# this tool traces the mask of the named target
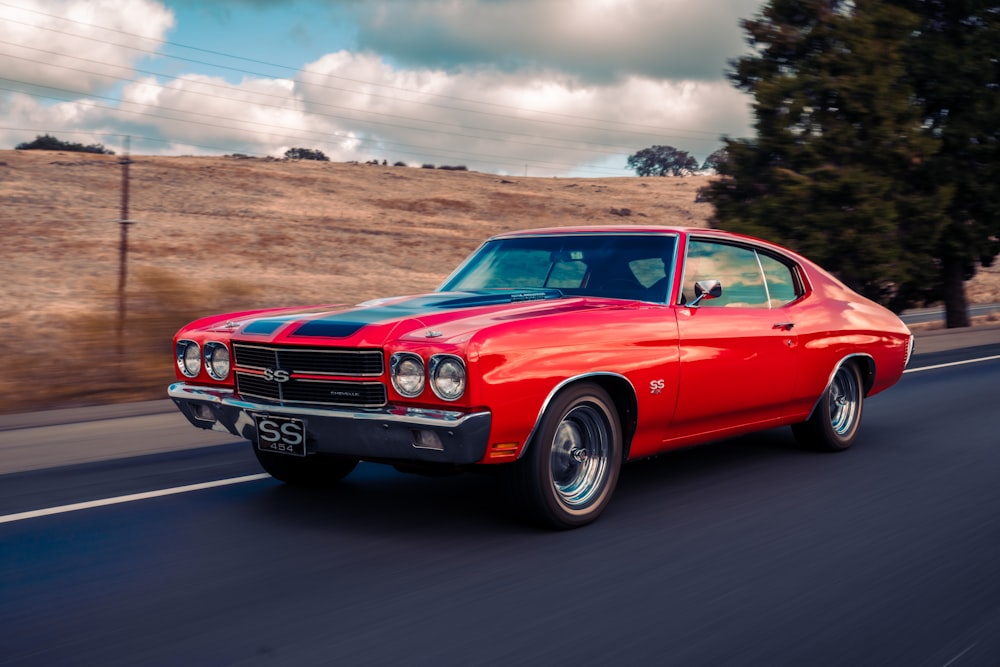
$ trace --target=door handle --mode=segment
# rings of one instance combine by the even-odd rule
[[[781,322],[775,323],[772,327],[772,329],[778,329],[786,332],[791,331],[794,326],[794,322]]]

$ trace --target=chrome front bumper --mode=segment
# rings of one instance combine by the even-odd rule
[[[248,401],[236,397],[231,389],[197,386],[179,382],[169,386],[168,394],[188,420],[199,428],[228,432],[256,443],[257,436],[254,414],[296,418],[305,422],[307,434],[307,453],[328,453],[375,461],[434,462],[453,464],[469,464],[481,461],[486,453],[492,415],[487,411],[472,413],[387,406],[383,408],[359,410],[278,405]]]

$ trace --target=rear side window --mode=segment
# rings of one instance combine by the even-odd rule
[[[776,308],[796,300],[802,294],[799,290],[794,268],[769,255],[758,253],[769,295],[771,307]]]
[[[796,300],[801,294],[794,267],[770,255],[762,253],[751,247],[704,240],[693,239],[689,241],[685,267],[681,303],[690,302],[694,297],[694,286],[697,281],[720,280],[724,292],[720,298],[701,301],[700,305],[704,307],[731,307],[776,308]]]

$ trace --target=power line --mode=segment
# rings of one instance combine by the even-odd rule
[[[259,158],[273,158],[274,156],[241,149],[237,150],[233,146],[211,145],[175,139],[168,139],[130,134],[131,139],[149,143],[178,144],[188,147],[225,154],[230,153]],[[94,131],[58,129],[50,127],[22,127],[0,126],[0,131],[53,134],[84,137],[119,138],[125,133],[119,131]],[[590,173],[596,176],[605,176],[616,172],[606,169],[560,163],[543,162],[529,159],[528,163],[535,169],[544,169],[556,172],[566,171],[570,169],[580,173]],[[489,159],[478,159],[478,163],[513,173],[523,165],[514,164],[517,159],[505,156],[497,156],[496,161]],[[398,150],[398,154],[417,157],[424,161],[429,158],[453,159],[455,154],[433,153]]]
[[[400,153],[418,156],[424,155],[448,159],[460,157],[488,162],[499,160],[504,164],[521,159],[500,155],[454,151],[442,153],[434,146],[420,146],[390,141],[354,137],[353,139],[361,144],[380,146],[398,146]],[[231,118],[161,106],[155,109],[170,111],[219,120],[224,123],[200,121],[94,103],[93,108],[105,109],[113,112],[180,122],[193,125],[225,130],[233,130]],[[322,140],[329,140],[329,134],[308,130],[296,130],[296,135],[284,135],[270,132],[273,130],[291,130],[252,121],[239,121],[245,124],[261,126],[269,131],[264,136],[291,143],[302,138],[302,134],[315,136]],[[77,94],[87,98],[117,101],[115,98],[83,93],[71,90],[7,79],[0,77],[0,81],[6,80],[65,93]],[[568,168],[583,169],[575,165],[529,160],[537,168],[562,169]],[[63,98],[52,95],[37,94],[33,96],[63,101]],[[0,86],[0,90],[11,92],[20,92],[16,89]],[[179,138],[178,143],[194,145]],[[420,149],[420,153],[406,149]],[[602,169],[599,173],[605,173]]]
[[[539,143],[537,135],[514,131],[504,131],[480,127],[464,127],[470,131],[504,134],[500,137],[494,137],[447,131],[352,117],[331,113],[309,112],[309,115],[370,125],[425,132],[434,132],[447,136],[519,144],[563,150],[604,153],[608,155],[615,155],[633,150],[634,146],[616,145],[579,139],[564,139],[557,137],[546,137],[546,141],[573,142],[579,145],[554,145],[547,143]],[[234,98],[209,92],[202,92],[164,84],[152,84],[133,78],[116,77],[97,71],[66,66],[5,53],[0,55],[19,60],[108,79],[118,82],[142,85],[154,85],[163,89],[228,101],[238,101]],[[367,111],[360,109],[325,103],[311,103],[311,106],[347,111],[444,127],[454,127],[456,123],[415,118],[394,114]],[[263,98],[287,102],[289,98],[269,93],[244,90],[233,86],[212,84],[212,87]],[[154,75],[155,72],[112,64],[74,56],[69,56],[76,60],[119,69]],[[289,111],[289,106],[254,101],[257,106]],[[22,47],[43,53],[59,55],[55,52],[33,47]],[[91,95],[84,92],[62,89],[68,92],[85,96]],[[511,140],[510,136],[527,138],[532,141]],[[27,85],[42,85],[7,78]],[[0,44],[12,44],[8,41],[0,39]],[[204,82],[190,80],[194,84],[208,84]],[[646,135],[642,135],[648,140],[656,140]]]

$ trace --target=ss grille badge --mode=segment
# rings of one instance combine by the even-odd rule
[[[284,370],[267,368],[264,372],[264,379],[271,381],[281,383],[287,382],[290,378],[289,372]]]

